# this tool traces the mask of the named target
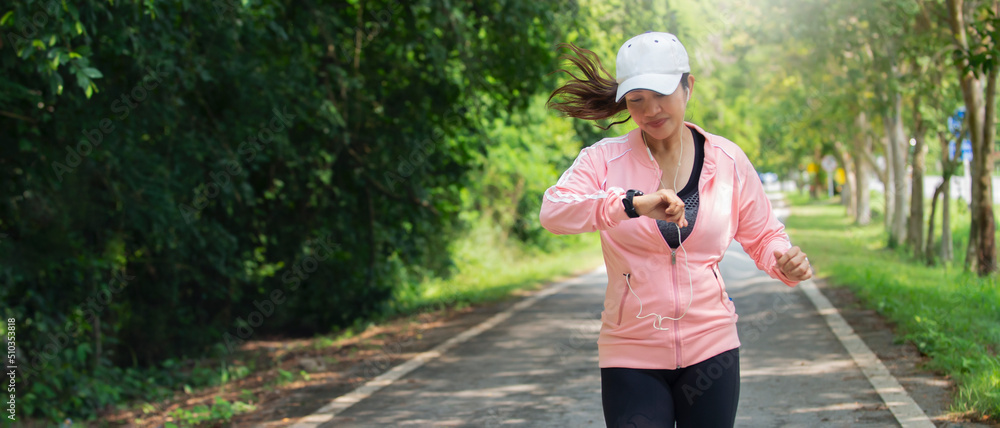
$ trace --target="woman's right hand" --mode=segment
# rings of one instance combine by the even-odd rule
[[[685,217],[684,202],[678,197],[674,191],[667,189],[660,189],[656,193],[639,196],[633,198],[633,204],[638,214],[656,219],[675,223],[682,228],[687,226],[687,222]]]

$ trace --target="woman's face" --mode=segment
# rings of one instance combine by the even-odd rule
[[[676,134],[683,126],[688,95],[693,87],[693,77],[689,76],[689,89],[685,89],[679,84],[675,91],[669,95],[664,95],[655,91],[640,89],[628,92],[624,98],[627,104],[627,108],[633,120],[641,130],[654,139],[663,140]]]

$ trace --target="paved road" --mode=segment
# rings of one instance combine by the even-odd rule
[[[596,343],[606,275],[600,271],[576,278],[573,285],[543,299],[491,329],[461,344],[338,414],[322,427],[510,427],[603,427]],[[742,383],[737,427],[882,427],[899,426],[871,385],[804,294],[796,288],[789,288],[758,271],[748,256],[734,242],[720,267],[740,317]]]

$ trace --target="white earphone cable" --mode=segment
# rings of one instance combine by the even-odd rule
[[[657,330],[666,331],[670,329],[661,327],[663,319],[678,321],[684,317],[688,312],[693,302],[693,282],[690,269],[688,263],[688,258],[686,250],[683,246],[682,241],[681,228],[679,224],[675,223],[677,228],[678,240],[678,248],[671,250],[672,261],[676,261],[675,253],[679,249],[684,252],[684,264],[688,274],[689,284],[689,301],[684,311],[680,316],[675,318],[667,316],[663,316],[653,313],[642,315],[643,304],[637,293],[632,289],[630,282],[630,273],[623,274],[626,278],[626,283],[632,295],[638,300],[640,307],[636,317],[638,319],[644,319],[650,316],[655,316],[656,320],[653,324],[653,328]],[[675,193],[677,189],[677,179],[683,159],[683,139],[682,137],[678,162],[673,182]],[[640,130],[643,141],[651,158],[652,158],[651,152],[645,139],[645,134]],[[661,174],[660,183],[665,188]]]

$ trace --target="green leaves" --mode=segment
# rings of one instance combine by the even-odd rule
[[[92,68],[75,68],[73,71],[77,79],[77,85],[84,90],[85,94],[88,99],[96,92],[98,91],[97,85],[92,81],[92,75],[96,75],[96,77],[101,77],[100,72]],[[93,70],[92,72],[88,72],[87,70]]]
[[[43,333],[79,329],[31,382],[34,415],[54,419],[69,414],[84,420],[113,400],[149,396],[163,388],[182,388],[184,382],[168,376],[129,372],[121,367],[153,366],[167,358],[227,350],[224,333],[245,341],[281,331],[320,332],[382,314],[395,287],[426,274],[447,274],[452,263],[449,245],[465,228],[459,218],[490,144],[481,128],[517,116],[532,95],[551,89],[545,77],[568,22],[550,2],[514,2],[505,10],[494,4],[376,1],[348,5],[325,3],[285,10],[276,3],[221,1],[45,2],[18,0],[0,19],[0,28],[13,49],[1,49],[0,133],[18,144],[0,144],[0,197],[15,202],[0,205],[0,232],[15,238],[0,239],[0,269],[5,272],[2,307],[20,317],[31,314],[34,328],[26,329],[25,349],[41,349],[49,343]],[[507,225],[528,242],[542,242],[537,224],[512,222],[508,214],[536,210],[536,192],[551,171],[538,171],[540,160],[515,151],[524,165],[503,163],[489,184],[515,199],[502,199]],[[130,286],[105,298],[103,290],[122,269],[142,290]],[[511,127],[502,144],[525,148],[530,130]],[[571,146],[566,127],[546,139]],[[274,306],[258,325],[258,304],[266,299]],[[71,385],[98,383],[81,398]],[[533,131],[548,127],[541,109]],[[527,178],[509,180],[502,174],[512,171]]]
[[[92,79],[94,79],[103,77],[103,76],[100,71],[94,68],[88,67],[87,68],[83,68],[82,72],[87,76]]]
[[[985,75],[998,66],[998,56],[1000,56],[1000,17],[988,4],[984,3],[973,12],[974,19],[970,20],[971,26],[970,43],[967,51],[961,51],[960,55],[967,60],[969,69],[978,74]]]

